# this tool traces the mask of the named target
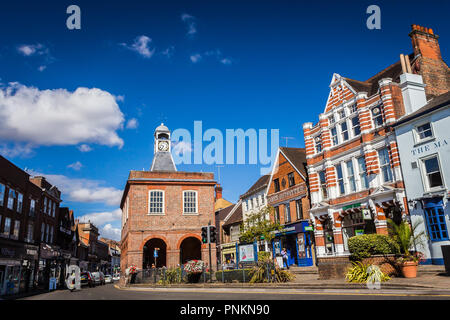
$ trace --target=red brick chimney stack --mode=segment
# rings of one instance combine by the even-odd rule
[[[215,188],[215,192],[216,194],[215,199],[217,202],[217,200],[222,198],[222,188],[220,184],[217,184]]]

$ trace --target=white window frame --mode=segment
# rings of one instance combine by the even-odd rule
[[[329,195],[328,192],[328,188],[326,178],[326,171],[325,169],[318,172],[320,196],[322,200],[324,200],[328,199]],[[324,183],[323,185],[320,177],[320,175],[323,171],[324,175]],[[324,194],[324,193],[324,189],[326,193],[326,198]],[[323,188],[324,187],[326,188]]]
[[[320,135],[316,135],[318,136],[313,137],[314,145],[314,149],[316,154],[318,154],[322,152],[323,152],[323,146],[322,139]],[[320,152],[317,147],[319,144],[320,146]],[[319,138],[318,143],[317,142],[316,138]]]
[[[357,115],[355,116],[351,118],[350,117],[351,129],[352,137],[356,137],[360,135],[361,133],[361,127],[359,119],[359,116]],[[358,119],[358,124],[357,126],[353,124],[353,119],[356,119],[354,118]],[[359,133],[357,134],[356,135],[355,128],[358,127],[359,127]]]
[[[339,123],[341,137],[341,141],[344,142],[348,141],[349,139],[350,141],[350,134],[349,127],[347,121],[343,121]],[[346,130],[344,131],[342,130],[342,126],[345,122],[346,128]],[[347,134],[347,139],[344,139],[344,135],[345,131]]]
[[[350,193],[357,192],[357,188],[355,170],[353,160],[354,159],[350,159],[350,160],[344,162],[345,164],[345,169],[347,177],[347,183],[348,187],[347,192]],[[352,174],[350,176],[349,168],[348,164],[350,163],[351,165]],[[352,184],[351,179],[352,177],[353,181],[354,190],[352,190]]]
[[[434,154],[426,156],[422,158],[420,158],[420,163],[422,179],[423,179],[424,183],[423,183],[425,191],[430,192],[444,189],[446,184],[445,184],[441,161],[438,153],[434,153]],[[425,161],[432,158],[433,158],[437,157],[437,161],[442,182],[442,185],[440,186],[435,187],[431,188],[430,185],[428,177],[428,173],[427,173],[425,165]]]
[[[330,134],[333,146],[335,146],[339,144],[339,142],[337,126],[332,126],[334,127],[330,128]],[[334,129],[336,134],[334,136],[332,130]]]
[[[198,215],[198,191],[196,190],[184,190],[182,194],[183,198],[183,215]],[[186,212],[185,209],[185,194],[189,192],[191,192],[195,194],[195,211],[193,212]]]
[[[148,195],[148,215],[165,215],[165,192],[164,190],[156,189],[150,189]],[[153,192],[162,192],[162,212],[150,212],[150,208],[151,194]]]
[[[372,121],[373,127],[376,128],[380,128],[384,126],[385,124],[383,116],[383,108],[382,104],[377,104],[377,105],[371,108],[370,109],[370,113]],[[375,108],[379,108],[380,110],[379,116],[375,116],[373,115],[373,111]],[[377,117],[381,117],[382,123],[381,125],[378,125],[375,120],[375,118],[379,118]]]
[[[415,145],[420,144],[434,140],[435,138],[433,125],[431,121],[422,121],[422,122],[415,125],[414,126],[413,132]],[[428,137],[421,139],[419,134],[418,127],[428,124],[430,125],[430,130],[432,134],[430,137]]]
[[[390,160],[389,151],[387,147],[386,147],[378,150],[377,151],[378,159],[379,163],[380,171],[381,184],[388,183],[390,183],[394,181],[393,171]],[[381,150],[382,151],[385,150],[387,154],[387,163],[383,164],[382,165],[380,154]],[[385,181],[384,177],[383,170],[384,167],[388,167],[388,169],[390,173],[390,180],[386,181]]]
[[[365,162],[365,156],[361,156],[356,158],[356,163],[358,182],[358,188],[360,191],[369,189],[370,188],[370,184],[368,178],[367,170],[367,166]],[[361,159],[362,157],[365,170],[364,172],[360,170],[359,161],[360,157]],[[367,185],[364,189],[363,184],[363,175],[367,176],[366,177]]]
[[[344,170],[342,164],[343,163],[336,163],[335,167],[336,175],[336,183],[337,189],[339,196],[342,196],[346,194],[345,182],[344,175]],[[340,179],[339,177],[338,170],[338,166],[340,167],[341,177]],[[341,192],[340,180],[342,182],[342,186],[344,190],[345,191]]]

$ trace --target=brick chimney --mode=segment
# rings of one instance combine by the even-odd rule
[[[428,100],[433,97],[450,91],[450,69],[442,59],[438,38],[439,38],[432,29],[417,25],[412,25],[412,30],[409,34],[412,40],[412,44],[414,52],[414,57],[412,63],[412,69],[413,73],[421,75],[426,86],[425,90]]]
[[[215,198],[216,202],[217,200],[222,198],[222,188],[220,184],[217,184],[215,188]]]

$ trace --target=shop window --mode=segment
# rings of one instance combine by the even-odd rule
[[[354,175],[353,164],[352,160],[346,162],[347,172],[348,183],[350,191],[351,192],[355,192],[356,190],[355,177]]]
[[[341,164],[337,164],[339,165],[336,165],[337,178],[338,184],[338,188],[340,195],[344,195],[345,194],[344,181],[343,177],[342,168]]]
[[[195,191],[184,191],[183,194],[184,202],[183,209],[184,207],[183,213],[190,214],[194,214],[198,212],[197,209],[197,192]]]
[[[438,188],[443,186],[443,182],[439,163],[437,155],[435,155],[428,158],[422,159],[423,168],[425,176],[426,183],[425,184],[426,189],[429,190],[434,188]]]
[[[359,118],[360,117],[356,116],[351,119],[352,124],[353,136],[357,136],[361,133],[360,126]]]
[[[274,180],[274,184],[275,192],[279,192],[280,190],[280,185],[279,180],[278,178]]]
[[[301,199],[297,200],[296,201],[296,208],[297,220],[302,220],[303,218],[303,211]]]
[[[373,219],[364,219],[364,216],[361,210],[357,212],[349,213],[344,217],[342,226],[343,226],[342,232],[343,236],[344,246],[344,250],[348,252],[348,239],[355,236],[366,234],[371,234],[376,233],[376,228]],[[368,210],[367,208],[362,210]]]
[[[444,213],[442,199],[441,201],[429,202],[425,204],[425,215],[427,226],[429,236],[431,241],[440,241],[449,240],[447,227]]]
[[[295,185],[295,181],[294,172],[292,172],[288,174],[289,187],[291,187]]]
[[[5,185],[1,183],[0,184],[0,206],[3,206],[4,204],[5,189]]]
[[[164,212],[164,192],[160,190],[152,190],[150,191],[149,192],[149,214],[163,214]]]
[[[392,172],[390,164],[389,157],[388,149],[386,148],[385,148],[378,151],[379,160],[380,164],[380,168],[382,175],[382,179],[383,183],[392,181],[393,179]]]

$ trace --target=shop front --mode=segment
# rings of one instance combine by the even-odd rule
[[[64,273],[64,265],[63,267],[64,260],[61,256],[60,248],[57,246],[41,243],[40,250],[40,255],[37,280],[39,288],[49,290],[56,290],[58,283],[58,279],[60,279],[62,271]]]
[[[221,247],[221,252],[222,264],[227,264],[232,262],[236,263],[237,259],[236,250],[236,243],[232,242],[234,243],[230,243],[222,244]]]
[[[301,221],[287,225],[286,224],[282,230],[275,232],[275,237],[272,242],[272,247],[273,257],[279,260],[283,248],[286,248],[288,256],[288,265],[307,266],[313,266],[313,252],[312,254],[313,238],[312,229],[307,221]]]
[[[29,291],[33,287],[34,273],[38,255],[38,247],[33,245],[11,242],[3,240],[0,240],[0,295],[7,295],[20,293]]]

